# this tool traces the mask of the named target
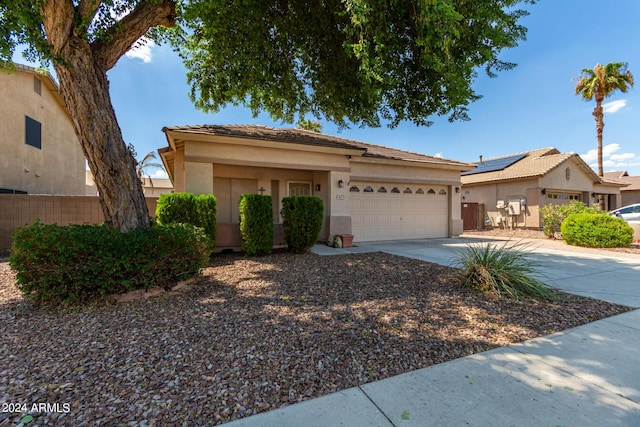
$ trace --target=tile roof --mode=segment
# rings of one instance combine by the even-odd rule
[[[612,172],[605,172],[604,174],[606,179],[610,180],[614,180],[617,182],[621,182],[629,184],[628,186],[621,188],[621,191],[636,191],[640,190],[640,176],[629,176],[627,171],[614,171]]]
[[[554,169],[567,160],[574,157],[578,159],[594,175],[594,180],[598,180],[597,176],[580,158],[576,153],[560,153],[556,148],[548,147],[520,153],[517,153],[485,160],[495,160],[508,157],[512,157],[521,154],[527,154],[522,159],[501,170],[462,176],[462,184],[465,185],[488,182],[537,177],[542,176]]]
[[[186,133],[191,133],[244,138],[305,145],[349,149],[361,151],[363,157],[398,160],[428,163],[436,163],[459,166],[464,170],[470,169],[472,164],[413,152],[332,136],[296,128],[276,128],[260,125],[198,125],[196,126],[183,126],[165,127],[161,130],[166,133],[170,131]]]

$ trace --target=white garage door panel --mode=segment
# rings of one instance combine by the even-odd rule
[[[447,187],[434,185],[402,185],[385,183],[379,184],[358,182],[350,184],[359,188],[361,192],[350,192],[350,211],[352,218],[352,232],[356,241],[365,241],[444,237],[448,237],[448,194],[440,194],[441,190],[447,191]],[[376,190],[383,186],[387,189],[387,193],[370,192],[366,193],[362,191],[368,185]],[[402,191],[409,186],[413,193],[391,193],[392,187],[397,187]],[[415,194],[418,187],[423,190],[424,194]],[[428,189],[433,189],[436,194],[428,194]]]

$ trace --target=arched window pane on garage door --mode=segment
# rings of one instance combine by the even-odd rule
[[[433,189],[429,189],[427,193],[431,195],[432,194],[436,194],[435,190]]]
[[[424,190],[422,188],[418,188],[416,191],[416,194],[424,194]]]
[[[366,186],[363,191],[363,192],[372,193],[374,192],[373,188],[370,186]]]
[[[380,193],[387,193],[387,191],[385,187],[381,187],[379,188],[378,188],[377,192]]]
[[[445,190],[443,189],[441,189],[438,194],[441,195],[445,195],[447,194]]]
[[[393,187],[395,188],[392,188],[391,193],[398,194],[400,193],[400,191],[397,187]]]
[[[411,194],[413,193],[411,189],[408,187],[402,192],[405,194]]]
[[[360,192],[360,191],[359,187],[355,186],[351,186],[349,190],[351,192]]]

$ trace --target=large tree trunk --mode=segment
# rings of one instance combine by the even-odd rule
[[[110,98],[108,82],[106,72],[97,67],[89,43],[80,38],[72,38],[60,53],[67,64],[55,64],[55,68],[60,84],[60,91],[72,118],[75,130],[96,183],[102,208],[106,222],[109,226],[124,232],[132,229],[149,227],[150,223],[148,211],[141,184],[136,171],[135,162],[123,139]]]
[[[54,65],[60,84],[60,91],[72,119],[74,127],[97,186],[106,224],[122,232],[138,228],[146,228],[150,226],[148,211],[141,184],[135,166],[135,160],[125,144],[111,103],[106,73],[131,46],[151,28],[158,25],[175,26],[175,0],[141,1],[116,24],[105,30],[101,37],[90,43],[86,33],[86,23],[93,20],[102,2],[95,0],[43,0],[41,7],[44,28],[54,61]]]

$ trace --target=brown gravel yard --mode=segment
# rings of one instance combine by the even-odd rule
[[[248,260],[239,255],[216,255],[200,280],[178,294],[118,304],[63,310],[26,303],[14,285],[15,279],[6,262],[0,264],[0,404],[20,404],[30,409],[34,403],[60,404],[61,413],[34,412],[32,424],[81,426],[104,425],[213,425],[442,362],[551,333],[624,312],[629,308],[571,295],[562,303],[504,302],[462,290],[451,281],[451,268],[381,253],[332,256],[276,254]],[[0,413],[0,426],[16,426],[21,415],[4,411]]]

